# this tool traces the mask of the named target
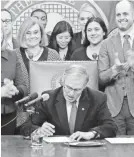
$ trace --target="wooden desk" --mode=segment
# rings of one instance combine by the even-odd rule
[[[123,144],[113,145],[105,141],[106,143],[106,145],[99,147],[70,147],[66,145],[62,144],[49,144],[43,143],[43,148],[38,150],[32,149],[31,146],[30,140],[24,140],[23,137],[19,136],[1,136],[1,157],[133,157],[134,155],[134,144]]]

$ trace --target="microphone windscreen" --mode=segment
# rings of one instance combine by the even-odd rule
[[[38,96],[39,95],[35,92],[36,93],[32,93],[30,96],[30,100],[36,99]]]
[[[43,101],[45,101],[49,99],[49,94],[44,94],[41,96],[43,99]]]

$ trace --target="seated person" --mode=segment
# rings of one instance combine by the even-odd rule
[[[95,138],[99,138],[112,137],[116,136],[116,126],[113,120],[109,111],[106,103],[107,99],[106,95],[102,92],[96,91],[86,86],[89,80],[89,76],[87,72],[85,67],[81,65],[72,65],[65,69],[63,76],[62,81],[63,86],[53,90],[43,92],[43,93],[48,93],[50,97],[47,101],[37,104],[40,107],[36,107],[36,113],[32,115],[31,119],[30,119],[22,126],[21,130],[21,134],[25,135],[25,136],[33,132],[34,135],[40,134],[40,136],[66,135],[70,135],[71,140],[77,140],[84,139],[89,140]]]
[[[15,134],[17,114],[17,106],[15,106],[15,101],[16,101],[22,98],[28,94],[27,89],[27,88],[24,81],[20,64],[16,55],[16,52],[12,50],[6,49],[6,44],[5,32],[2,24],[1,26],[1,134],[4,135],[11,135]]]
[[[56,50],[59,53],[61,60],[70,60],[70,58],[75,48],[73,38],[73,31],[71,26],[68,22],[64,21],[61,21],[57,23],[52,32],[50,39],[49,47]]]

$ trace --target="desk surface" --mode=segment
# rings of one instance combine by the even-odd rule
[[[66,145],[62,144],[49,144],[43,143],[43,148],[41,149],[35,150],[37,149],[32,149],[31,146],[30,140],[24,140],[23,137],[19,136],[1,136],[1,157],[130,157],[134,156],[134,144],[119,144],[113,145],[106,141],[104,142],[107,143],[103,146],[97,147],[70,147]]]

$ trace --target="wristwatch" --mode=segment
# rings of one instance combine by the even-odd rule
[[[100,134],[99,133],[95,131],[91,131],[94,135],[93,139],[99,138],[100,136]]]

